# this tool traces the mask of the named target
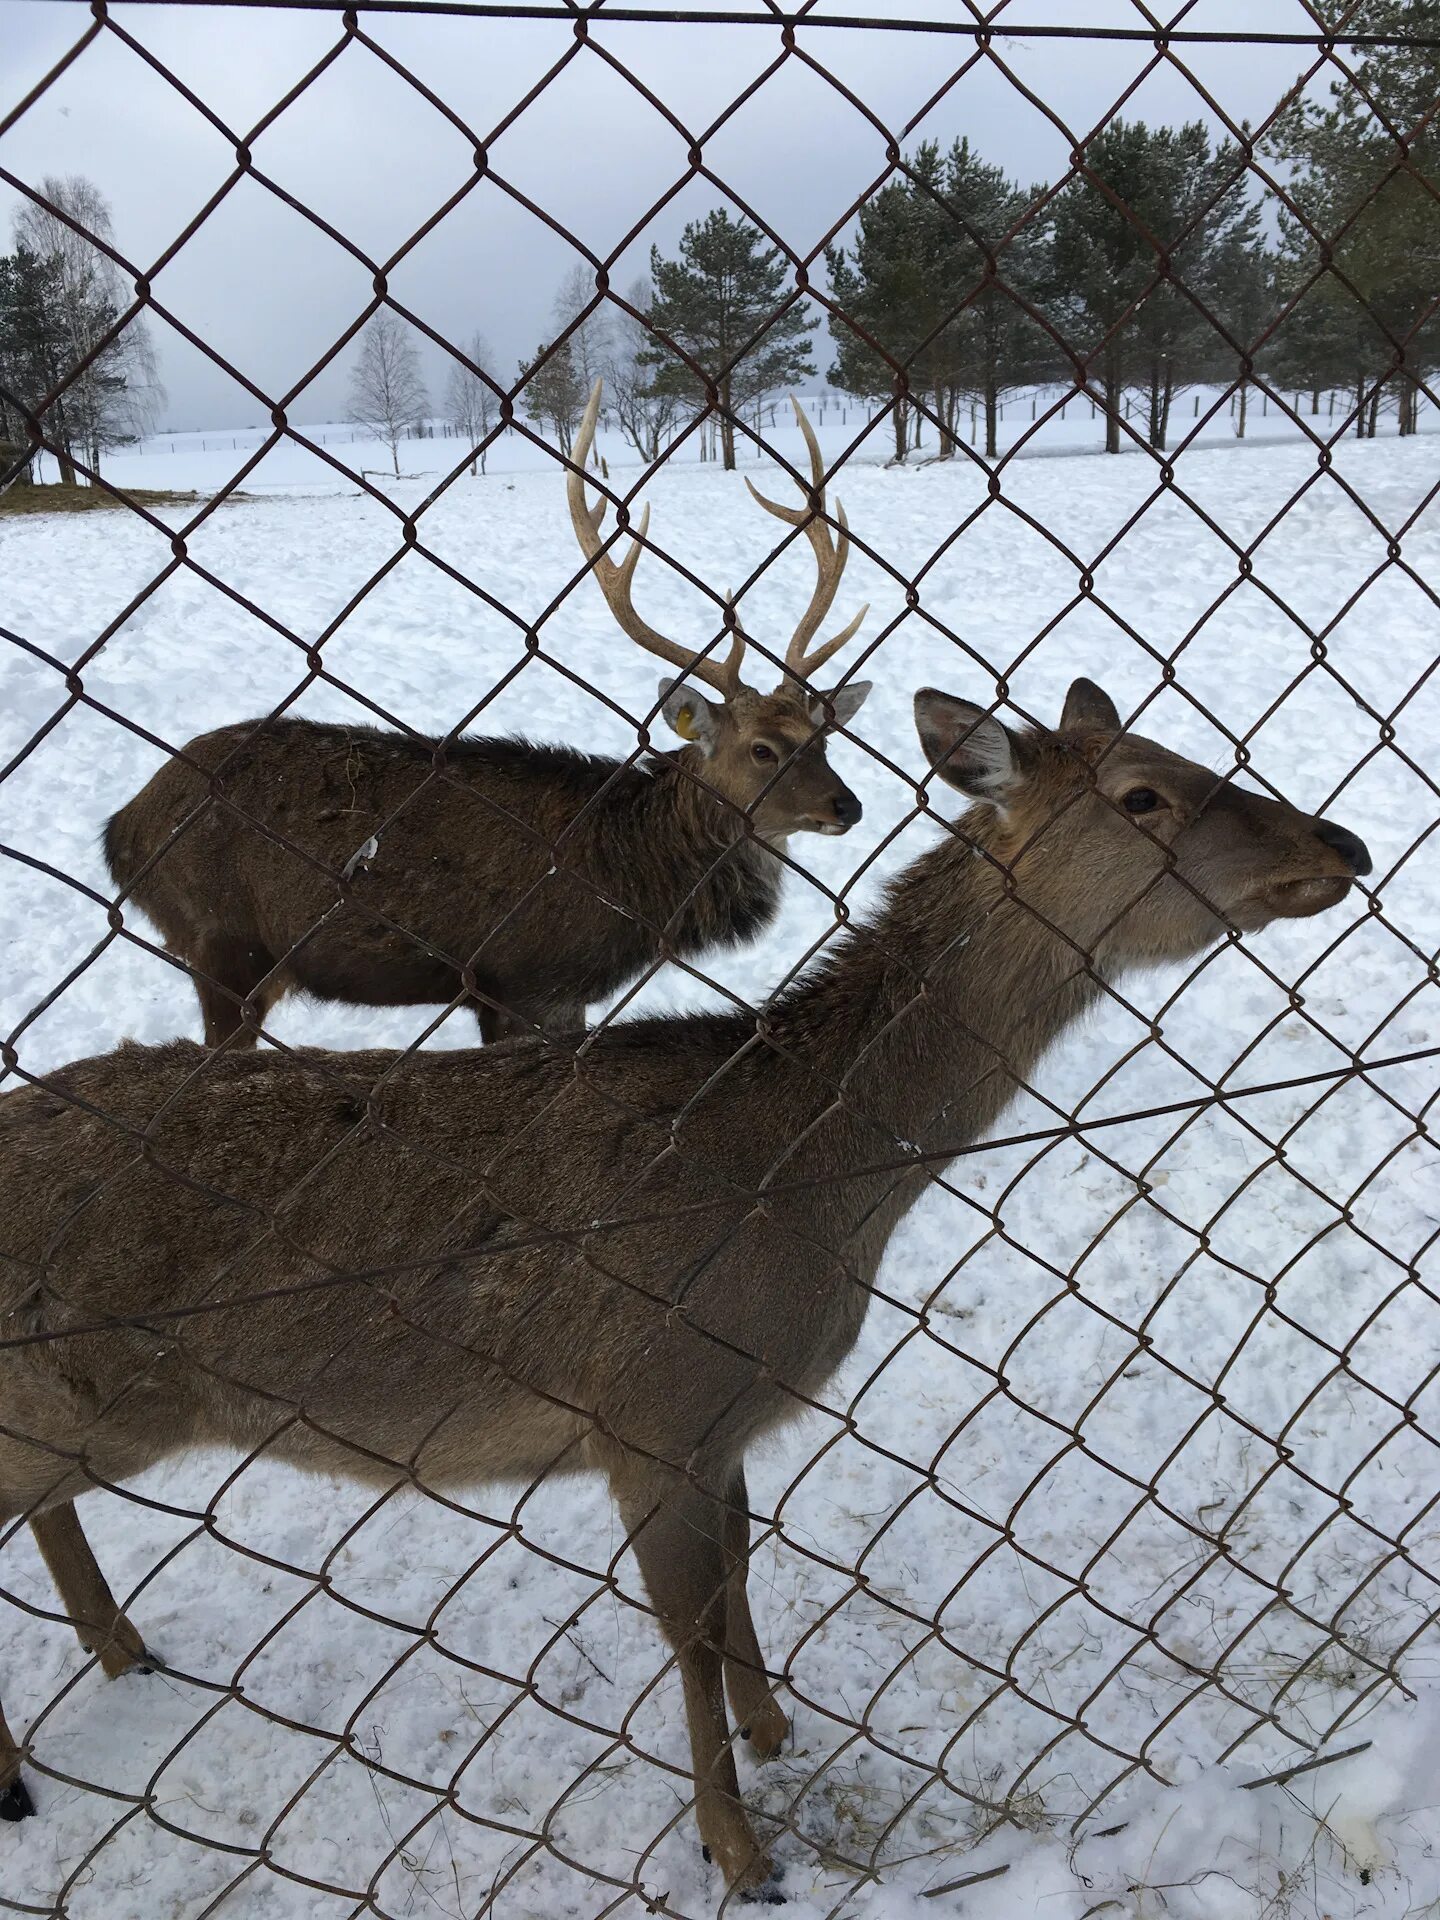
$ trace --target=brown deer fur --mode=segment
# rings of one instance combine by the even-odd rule
[[[806,1407],[853,1347],[889,1235],[926,1188],[926,1167],[904,1164],[911,1144],[942,1162],[989,1129],[1044,1051],[1123,969],[1194,957],[1225,933],[1335,906],[1370,859],[1354,835],[1234,785],[1119,727],[1106,696],[1077,681],[1057,732],[1012,732],[970,703],[925,690],[915,708],[934,771],[975,804],[891,885],[882,908],[760,1015],[696,1014],[605,1028],[572,1059],[532,1039],[474,1053],[207,1053],[191,1043],[121,1048],[0,1099],[0,1519],[39,1518],[66,1613],[122,1667],[140,1648],[71,1520],[73,1496],[200,1445],[223,1444],[386,1485],[455,1486],[590,1468],[608,1476],[659,1624],[676,1651],[691,1732],[698,1828],[732,1889],[763,1889],[770,1865],[741,1805],[722,1692],[763,1755],[785,1732],[745,1601],[747,1448]],[[29,1809],[14,1747],[0,1761],[13,1815]]]
[[[622,563],[611,558],[599,531],[606,504],[586,506],[583,475],[600,413],[597,381],[567,471],[567,498],[579,545],[622,631],[682,672],[661,681],[659,711],[689,745],[647,768],[511,739],[464,739],[444,745],[399,734],[292,719],[246,722],[194,739],[109,821],[103,842],[112,877],[193,973],[208,1044],[253,1044],[266,1012],[291,988],[358,1005],[475,1003],[484,1036],[582,1027],[586,1003],[608,997],[650,965],[754,938],[775,915],[782,868],[775,851],[797,832],[843,833],[861,817],[861,803],[827,763],[823,734],[851,721],[870,689],[864,681],[817,694],[812,675],[853,635],[867,609],[819,644],[814,635],[834,601],[849,553],[842,508],[833,539],[825,515],[824,465],[811,425],[795,406],[811,460],[811,499],[795,509],[756,499],[811,542],[818,570],[812,597],[785,651],[782,683],[763,696],[738,678],[747,642],[736,628],[724,663],[691,653],[640,618],[630,597],[649,512]]]
[[[288,720],[237,724],[191,741],[107,824],[104,845],[112,876],[193,971],[209,1043],[254,1041],[256,1024],[289,989],[356,1004],[444,1004],[473,994],[485,1039],[541,1026],[554,1031],[582,1025],[585,1003],[606,998],[652,963],[754,938],[776,913],[782,868],[774,848],[797,830],[845,831],[861,806],[828,764],[818,727],[799,699],[741,691],[717,716],[718,745],[709,759],[699,744],[651,760],[648,769],[559,747],[502,739],[463,739],[448,746],[436,771],[437,743],[361,727]],[[373,838],[372,856],[352,859]]]

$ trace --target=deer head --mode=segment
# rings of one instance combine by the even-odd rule
[[[922,745],[938,777],[976,803],[959,830],[1011,872],[1018,896],[1105,968],[1183,958],[1202,952],[1230,928],[1253,932],[1278,919],[1308,917],[1338,904],[1355,879],[1372,871],[1365,843],[1344,827],[1242,787],[1147,739],[1124,732],[1114,703],[1094,683],[1080,678],[1070,687],[1058,729],[1014,731],[972,702],[927,688],[915,695],[915,714]]]
[[[700,657],[650,627],[635,611],[630,591],[650,519],[647,505],[629,550],[618,564],[605,552],[600,532],[607,506],[603,498],[593,511],[586,504],[582,477],[593,442],[603,387],[597,380],[574,445],[567,480],[567,497],[578,542],[620,628],[641,646],[681,670],[681,677],[660,680],[660,707],[666,721],[687,743],[696,772],[706,785],[751,818],[757,835],[773,841],[800,831],[842,835],[863,816],[860,801],[827,763],[823,734],[832,726],[849,724],[870,692],[870,682],[854,682],[827,692],[813,691],[806,682],[857,631],[868,606],[835,636],[812,648],[810,643],[832,605],[850,550],[843,511],[837,504],[838,544],[825,521],[824,466],[814,433],[797,402],[792,401],[810,453],[813,501],[795,509],[777,505],[750,489],[762,506],[792,526],[803,526],[816,556],[818,573],[814,594],[786,649],[781,684],[763,695],[739,678],[747,641],[737,627],[724,662]],[[719,700],[705,698],[696,682],[710,687]]]

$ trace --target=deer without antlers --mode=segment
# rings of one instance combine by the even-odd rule
[[[140,1637],[116,1607],[73,1515],[73,1496],[196,1446],[226,1444],[380,1484],[447,1487],[591,1468],[609,1477],[652,1606],[683,1676],[700,1834],[733,1890],[770,1892],[768,1856],[742,1805],[723,1694],[760,1756],[775,1751],[786,1728],[746,1601],[748,1447],[809,1406],[855,1343],[889,1237],[936,1170],[992,1126],[1043,1052],[1127,968],[1188,960],[1225,934],[1334,907],[1371,862],[1353,833],[1232,784],[1121,727],[1103,692],[1077,681],[1056,730],[1012,731],[979,706],[929,689],[916,696],[917,727],[934,773],[973,803],[954,827],[894,881],[880,910],[755,1017],[707,1013],[609,1026],[572,1059],[535,1040],[475,1053],[207,1053],[190,1043],[121,1048],[0,1100],[0,1520],[37,1526],[68,1617],[103,1646],[109,1671],[141,1658]],[[0,1790],[11,1818],[32,1810],[14,1740],[0,1750]]]
[[[593,442],[602,392],[596,383],[567,476],[568,503],[579,543],[622,631],[683,673],[660,683],[663,715],[688,744],[645,765],[510,739],[466,738],[444,744],[401,733],[291,719],[248,721],[194,739],[109,821],[104,841],[111,874],[193,973],[208,1044],[253,1044],[262,1018],[292,988],[355,1005],[444,1004],[470,997],[485,1037],[583,1026],[584,1010],[666,956],[684,958],[755,937],[776,914],[783,867],[775,851],[797,832],[843,833],[862,817],[861,803],[827,762],[825,733],[858,713],[868,682],[817,694],[809,679],[854,633],[866,609],[829,641],[810,644],[834,599],[848,554],[842,513],[838,547],[824,525],[824,465],[809,422],[800,416],[811,459],[815,505],[793,510],[762,502],[792,525],[805,524],[818,560],[817,587],[786,651],[783,684],[762,696],[739,679],[746,641],[736,632],[723,668],[658,633],[635,612],[630,592],[646,528],[619,565],[608,556],[584,497],[583,471]]]

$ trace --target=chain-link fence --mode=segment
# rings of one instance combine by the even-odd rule
[[[1296,5],[1274,32],[1150,13],[1046,24],[1001,5],[904,20],[799,12],[442,4],[256,7],[249,31],[319,12],[326,44],[254,125],[235,125],[157,50],[160,9],[91,5],[62,56],[0,119],[0,180],[120,272],[128,297],[38,384],[4,386],[6,480],[55,462],[118,512],[5,517],[9,961],[0,1342],[3,1910],[20,1913],[693,1914],[759,1897],[826,1914],[958,1904],[1045,1837],[1113,1832],[1154,1789],[1226,1762],[1240,1781],[1286,1778],[1359,1750],[1377,1705],[1431,1681],[1440,1606],[1434,1236],[1435,777],[1434,209],[1431,13]],[[5,143],[116,47],[233,154],[233,166],[155,258],[136,259],[10,158]],[[166,299],[166,271],[241,193],[268,195],[374,290],[283,392]],[[380,259],[266,169],[267,135],[361,61],[468,149],[465,177]],[[403,297],[407,261],[480,189],[521,209],[582,268],[585,296],[513,380]],[[224,373],[272,425],[218,447],[224,484],[168,498],[76,426],[137,319]],[[637,185],[619,235],[572,230],[507,165],[507,138],[549,93],[604,83],[680,141],[684,163]],[[386,476],[305,418],[308,391],[392,316],[480,411],[424,439],[424,474]],[[800,241],[714,157],[770,80],[801,68],[817,112],[860,116],[875,171]],[[777,251],[784,285],[722,343],[680,330],[681,301],[619,287],[619,262],[695,189]],[[983,84],[1036,115],[1068,159],[984,230],[918,143]],[[1187,87],[1212,133],[1178,229],[1114,148],[1158,78]],[[707,123],[688,124],[635,49],[659,31],[754,43],[754,77]],[[490,124],[470,124],[403,33],[417,15],[449,20],[452,55],[479,64],[502,25],[530,79]],[[615,390],[534,404],[602,320],[630,327],[641,427]],[[838,357],[823,406],[737,379],[803,313]],[[1033,84],[1032,52],[1053,42],[1106,57],[1103,112],[1074,125]],[[1296,70],[1263,121],[1232,119],[1210,57],[1272,48]],[[900,44],[925,83],[893,124],[865,98],[863,49]],[[1107,316],[1076,304],[1104,215],[1129,263]],[[935,297],[905,291],[943,229],[963,232],[972,271]],[[1317,139],[1307,193],[1295,116],[1326,87],[1343,102]],[[311,461],[299,488],[263,491],[291,451]],[[1237,235],[1268,272],[1218,271]],[[1358,115],[1363,165],[1333,164]]]

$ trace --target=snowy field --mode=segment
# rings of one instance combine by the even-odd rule
[[[1218,767],[1244,739],[1256,777],[1361,832],[1376,858],[1373,899],[1224,948],[1182,992],[1172,975],[1135,981],[1051,1058],[1003,1135],[1189,1101],[1174,1112],[1040,1144],[995,1144],[961,1162],[897,1236],[860,1347],[830,1395],[854,1432],[816,1414],[752,1464],[752,1504],[777,1520],[751,1575],[760,1639],[788,1680],[793,1739],[766,1769],[740,1758],[746,1795],[794,1829],[777,1842],[792,1914],[892,1916],[1416,1916],[1440,1901],[1440,1306],[1413,1278],[1440,1220],[1434,1149],[1413,1124],[1434,1094],[1440,894],[1433,846],[1440,739],[1439,621],[1416,579],[1440,587],[1435,437],[1342,444],[1328,474],[1294,433],[1267,443],[1235,445],[1226,428],[1183,458],[1168,492],[1148,457],[1022,459],[994,501],[969,461],[886,472],[883,425],[838,486],[858,543],[837,611],[872,602],[846,666],[877,688],[833,759],[867,808],[851,836],[796,845],[820,886],[792,879],[776,929],[752,950],[706,963],[724,988],[758,1000],[833,927],[832,890],[862,905],[935,831],[914,817],[912,690],[928,682],[1052,719],[1074,674],[1098,678],[1145,732]],[[684,1810],[681,1690],[644,1614],[510,1540],[467,1582],[511,1506],[477,1489],[471,1518],[412,1498],[383,1503],[267,1465],[206,1460],[146,1476],[143,1507],[97,1493],[84,1511],[96,1552],[167,1671],[106,1685],[64,1628],[28,1533],[0,1544],[0,1670],[8,1719],[41,1761],[113,1798],[31,1772],[43,1817],[0,1835],[0,1906],[98,1920],[499,1914],[509,1920],[713,1913],[720,1894]],[[628,752],[659,668],[620,635],[578,569],[558,474],[531,455],[461,479],[418,520],[420,549],[401,556],[401,523],[459,451],[429,440],[407,446],[383,505],[304,454],[277,452],[174,553],[169,533],[124,514],[0,518],[0,622],[67,665],[108,634],[81,674],[85,694],[170,743],[287,701],[320,639],[326,672],[413,728],[445,731],[515,671],[475,725]],[[59,718],[0,788],[4,842],[33,863],[0,865],[4,1024],[30,1072],[137,1038],[200,1034],[193,992],[165,963],[107,935],[99,828],[161,761],[160,749],[69,696],[62,670],[7,647],[0,721],[5,757]],[[739,477],[685,458],[648,485],[654,539],[718,589],[745,587],[773,544]],[[525,1538],[600,1570],[620,1543],[599,1488],[567,1483],[524,1502]],[[289,1002],[273,1022],[285,1039],[342,1047],[408,1042],[428,1017]],[[811,586],[809,553],[792,550],[743,593],[746,627],[781,650]],[[215,488],[246,455],[215,447],[117,456],[107,471],[126,485]],[[653,557],[637,576],[640,611],[677,638],[712,634],[708,604]],[[678,974],[647,985],[637,1007],[707,1004],[716,994]],[[297,705],[316,717],[368,717],[340,686],[312,684]],[[1369,1740],[1366,1751],[1279,1787],[1240,1783]],[[428,1044],[469,1046],[474,1027],[454,1018]],[[833,458],[857,429],[829,417],[823,439]],[[381,467],[380,448],[333,447],[356,466]],[[651,1906],[585,1869],[644,1883]],[[539,622],[541,654],[525,663],[523,623]]]
[[[244,491],[332,490],[346,478],[337,465],[382,482],[394,476],[390,453],[350,422],[293,423],[299,436],[269,448],[274,429],[258,421],[246,427],[160,432],[140,445],[105,457],[104,476],[117,485],[136,488],[185,487],[217,492],[245,465]],[[1003,400],[997,430],[998,449],[1030,457],[1091,451],[1104,445],[1104,424],[1091,401],[1053,387],[1017,390]],[[833,459],[844,453],[862,464],[885,463],[893,455],[893,429],[875,406],[819,389],[804,395],[804,403]],[[1285,407],[1298,409],[1306,426],[1320,436],[1333,435],[1349,408],[1344,394],[1321,394],[1316,412],[1310,395],[1270,396],[1257,389],[1249,395],[1245,437],[1249,443],[1300,442],[1305,437]],[[1197,387],[1181,390],[1172,404],[1170,444],[1234,445],[1237,403],[1228,388]],[[464,449],[437,420],[431,437],[404,442],[400,457],[402,474],[439,479],[458,466]],[[487,474],[509,474],[547,469],[550,456],[523,432],[503,431],[487,453]],[[803,454],[785,401],[765,405],[761,425],[765,438],[794,461]],[[612,465],[629,466],[636,457],[620,436],[601,432],[600,442]],[[983,445],[984,415],[963,408],[958,429],[967,443]],[[676,468],[700,463],[699,435],[686,439],[670,458]],[[909,455],[917,464],[936,454],[936,429],[925,421],[918,450]],[[759,465],[764,456],[743,436],[737,445],[741,465]],[[1128,419],[1131,430],[1143,440],[1145,428],[1142,407],[1132,399]],[[1427,400],[1419,402],[1421,432],[1440,425]],[[54,480],[54,463],[41,458],[40,477]],[[1383,430],[1394,433],[1393,416],[1383,420]]]

